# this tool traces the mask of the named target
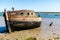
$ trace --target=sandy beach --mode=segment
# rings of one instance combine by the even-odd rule
[[[38,40],[40,39],[40,29],[41,31],[40,27],[36,28],[27,30],[17,31],[10,33],[5,34],[1,34],[0,39],[0,40],[4,39],[2,40],[25,40],[31,37],[34,38],[36,38]]]

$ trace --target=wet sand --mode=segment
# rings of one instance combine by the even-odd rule
[[[58,18],[43,18],[42,21],[43,19],[42,23],[41,27],[42,25],[41,30],[40,36],[41,40],[51,40],[49,39],[54,40],[60,40],[60,19]],[[50,26],[49,26],[52,21],[54,23]]]

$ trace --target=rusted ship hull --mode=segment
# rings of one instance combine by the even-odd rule
[[[41,23],[41,17],[37,16],[33,10],[14,10],[14,9],[13,7],[12,11],[8,11],[4,10],[4,16],[7,29],[7,31],[11,33],[11,31],[16,31],[14,30],[18,31],[20,30],[24,30],[27,29],[25,30],[30,29],[40,27]]]
[[[33,22],[25,21],[27,22],[23,21],[10,21],[10,25],[12,30],[22,30],[34,28],[40,27],[41,23],[41,21],[39,22]]]

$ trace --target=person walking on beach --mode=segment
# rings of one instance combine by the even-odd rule
[[[53,22],[52,22],[48,25],[51,26],[52,26]]]

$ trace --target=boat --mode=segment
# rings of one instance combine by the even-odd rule
[[[41,23],[41,17],[38,17],[34,11],[32,10],[14,10],[14,9],[13,7],[11,11],[7,11],[5,8],[4,12],[4,16],[7,29],[9,30],[9,27],[12,31],[17,30],[23,30],[35,28],[40,27]]]

